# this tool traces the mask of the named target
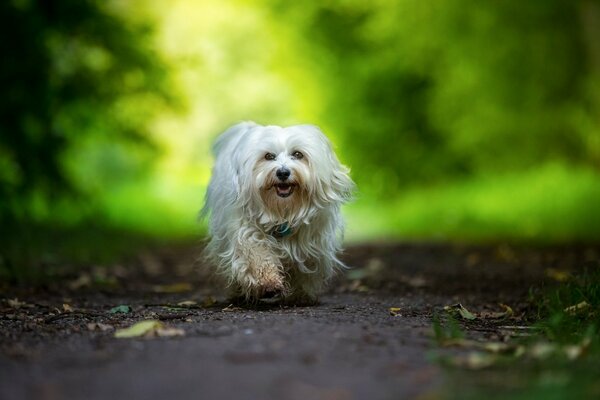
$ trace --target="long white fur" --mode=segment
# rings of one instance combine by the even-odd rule
[[[345,267],[336,255],[341,249],[344,225],[339,206],[351,199],[354,188],[348,169],[339,162],[328,139],[316,126],[300,125],[283,128],[278,126],[262,126],[252,122],[244,122],[230,128],[218,137],[213,148],[215,163],[201,215],[210,217],[210,240],[205,251],[208,258],[227,279],[234,293],[250,300],[258,299],[267,291],[280,291],[286,298],[314,301],[325,283],[338,269]],[[277,197],[273,184],[278,182],[274,172],[282,166],[291,170],[290,180],[298,184],[291,196],[284,198]],[[288,236],[278,238],[272,235],[273,230],[286,223],[293,232]],[[266,153],[274,153],[277,158],[272,161],[265,160]],[[299,160],[292,156],[295,151],[299,151],[305,156]]]

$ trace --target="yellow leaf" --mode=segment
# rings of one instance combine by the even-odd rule
[[[390,307],[389,310],[390,315],[393,316],[399,316],[401,311],[401,308],[397,307]]]
[[[197,303],[198,302],[187,300],[189,301],[184,301],[177,303],[178,306],[185,307],[195,306]]]
[[[139,337],[154,333],[154,331],[158,329],[163,327],[163,325],[160,321],[154,320],[144,320],[133,325],[127,328],[117,330],[114,334],[115,338],[130,338]]]

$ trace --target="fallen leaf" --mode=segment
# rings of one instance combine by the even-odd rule
[[[188,307],[197,305],[197,302],[189,300],[188,301],[184,301],[177,303],[178,306],[183,307]]]
[[[101,323],[89,323],[88,322],[87,327],[89,331],[100,331],[104,332],[114,330],[114,327],[110,325]]]
[[[127,328],[117,330],[114,334],[115,338],[155,337],[167,337],[184,336],[185,332],[183,329],[168,327],[158,320],[143,320],[145,321],[138,322]]]
[[[575,305],[564,308],[564,312],[574,315],[578,313],[586,310],[591,307],[590,304],[585,301],[583,301]]]
[[[187,292],[192,290],[192,285],[186,282],[177,283],[166,285],[155,285],[152,290],[157,293],[178,293]]]
[[[72,307],[68,304],[64,303],[62,306],[64,312],[73,312],[73,311]]]
[[[15,299],[8,299],[7,302],[10,307],[16,309],[18,309],[27,305],[27,304],[28,303],[19,301],[18,298],[13,298]]]
[[[114,335],[115,338],[130,338],[139,337],[147,335],[151,335],[158,329],[163,327],[163,325],[160,321],[154,320],[143,320],[145,321],[138,322],[131,326],[127,328],[117,330]]]
[[[446,306],[445,305],[444,310],[450,313],[458,313],[463,319],[472,320],[476,319],[476,316],[466,309],[462,304],[458,303],[457,304],[450,306]]]
[[[109,310],[109,313],[115,314],[116,313],[128,313],[132,311],[131,307],[128,305],[121,305],[114,307]]]
[[[222,312],[232,312],[243,311],[243,309],[239,307],[236,307],[232,304],[231,304],[226,307],[222,309]]]
[[[401,316],[400,312],[401,310],[401,308],[397,307],[390,307],[389,310],[390,315],[395,317],[396,316]]]

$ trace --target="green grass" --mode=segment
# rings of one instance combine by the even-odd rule
[[[548,165],[524,172],[474,178],[466,181],[451,182],[433,187],[412,189],[391,200],[374,201],[369,198],[369,194],[362,191],[356,203],[348,207],[348,240],[356,241],[380,238],[469,241],[475,242],[501,240],[540,242],[594,241],[600,238],[600,174],[596,171],[556,165]]]
[[[509,355],[499,356],[493,364],[487,368],[471,370],[454,367],[445,362],[446,384],[440,394],[440,398],[457,399],[555,399],[585,399],[600,398],[600,265],[594,264],[580,274],[573,277],[568,281],[549,288],[537,289],[531,299],[534,315],[529,316],[538,328],[533,336],[517,341],[524,350],[522,356]],[[465,336],[463,332],[456,332],[456,325],[451,319],[443,324],[434,318],[433,325],[438,340]],[[541,343],[551,350],[546,356],[532,350]],[[577,357],[568,358],[566,350],[570,348],[580,351]],[[584,303],[588,305],[574,310],[572,306]]]

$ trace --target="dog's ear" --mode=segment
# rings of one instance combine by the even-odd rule
[[[312,150],[313,157],[309,160],[316,178],[314,184],[314,194],[321,203],[345,203],[352,200],[356,187],[350,176],[350,172],[349,168],[340,163],[334,151],[330,141],[318,127],[311,125],[301,125],[296,127],[306,135],[311,137],[311,141],[314,146]]]
[[[216,212],[216,209],[224,209],[228,206],[241,202],[246,202],[245,193],[250,192],[243,187],[248,184],[249,180],[244,174],[248,169],[244,164],[246,156],[244,152],[247,146],[242,144],[248,139],[248,132],[260,125],[253,122],[241,122],[229,128],[218,137],[214,144],[212,149],[215,157],[215,164],[213,168],[211,181],[207,190],[205,205],[200,215],[206,216],[209,211]],[[215,204],[218,198],[223,204]]]
[[[325,174],[321,179],[323,186],[323,188],[327,194],[327,198],[331,201],[345,203],[352,200],[356,187],[350,176],[350,172],[349,168],[339,162],[330,144],[328,161],[329,165],[329,172]]]

